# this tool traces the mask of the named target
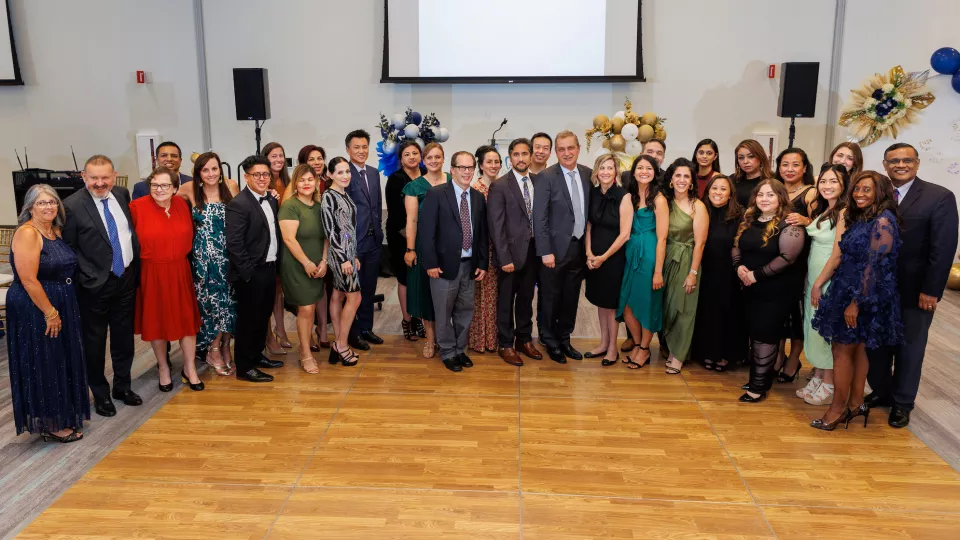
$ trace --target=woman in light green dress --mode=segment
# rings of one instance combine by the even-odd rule
[[[670,212],[664,272],[664,298],[662,339],[670,352],[666,367],[666,374],[679,374],[683,364],[688,358],[692,343],[698,300],[699,271],[709,225],[709,216],[705,205],[696,198],[696,165],[684,158],[678,158],[667,170],[663,178],[669,184],[663,192],[669,203]]]
[[[822,171],[817,182],[817,198],[811,205],[810,217],[805,224],[808,235],[812,240],[808,260],[804,314],[804,351],[807,359],[815,369],[814,375],[805,388],[796,391],[796,395],[812,405],[831,404],[834,391],[833,366],[833,356],[831,347],[811,325],[816,310],[812,306],[812,297],[815,282],[832,254],[836,239],[840,237],[844,232],[842,201],[849,179],[846,169],[841,165],[833,165]],[[818,296],[824,293],[828,285],[818,292]]]

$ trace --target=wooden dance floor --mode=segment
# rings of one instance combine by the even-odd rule
[[[887,428],[885,411],[877,410],[866,429],[861,423],[829,434],[806,426],[823,408],[809,407],[792,395],[797,385],[777,385],[768,400],[760,404],[737,403],[745,371],[717,374],[692,365],[682,376],[666,376],[661,361],[636,372],[619,365],[605,368],[596,360],[558,365],[547,359],[514,369],[492,355],[473,355],[476,366],[457,375],[418,355],[421,346],[390,335],[385,345],[364,356],[357,368],[330,367],[320,352],[321,374],[309,376],[300,370],[293,352],[273,384],[254,385],[206,373],[207,390],[197,393],[183,389],[25,529],[18,538],[169,538],[239,539],[336,538],[377,539],[662,539],[666,538],[779,539],[956,539],[960,530],[960,475],[909,431]],[[583,351],[595,340],[575,342]]]

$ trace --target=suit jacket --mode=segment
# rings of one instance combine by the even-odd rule
[[[449,280],[457,279],[461,260],[463,235],[460,218],[459,205],[452,182],[448,182],[431,188],[425,196],[418,220],[418,232],[423,260],[423,267],[427,269],[438,268],[442,270],[441,278]],[[472,242],[471,273],[479,268],[486,270],[489,265],[489,246],[487,230],[486,205],[483,194],[469,187],[473,233]]]
[[[538,174],[534,203],[534,228],[537,256],[553,254],[558,262],[565,256],[572,237],[575,220],[572,203],[565,176],[559,164],[555,164]],[[585,225],[590,206],[589,200],[591,187],[590,179],[593,171],[589,168],[578,164],[577,166],[582,185],[583,197],[583,217]]]
[[[78,259],[75,279],[80,286],[87,289],[98,289],[106,282],[111,272],[113,253],[108,234],[93,197],[87,189],[83,188],[63,200],[66,217],[66,222],[63,231],[63,239],[69,244],[76,254]],[[135,280],[139,280],[139,258],[140,248],[129,209],[130,195],[126,187],[114,186],[112,190],[128,222],[131,233],[131,239],[133,250],[133,259],[125,272],[137,272]]]
[[[900,232],[902,243],[898,260],[898,283],[903,307],[917,307],[920,292],[941,299],[956,251],[958,239],[958,215],[956,201],[953,192],[941,186],[916,178],[898,208],[903,223]]]
[[[256,267],[261,264],[265,263],[270,242],[270,232],[266,217],[258,201],[258,196],[248,189],[244,189],[227,204],[225,212],[226,230],[226,241],[229,261],[228,280],[232,282],[240,280],[245,282],[250,280]],[[273,212],[277,251],[277,263],[279,264],[282,243],[278,220],[279,205],[274,197],[268,195],[268,202]]]
[[[133,188],[132,196],[133,200],[149,195],[150,189],[145,180],[143,180],[136,183]],[[186,175],[180,172],[179,177],[179,181],[180,185],[192,181],[192,177]]]
[[[515,271],[521,270],[525,264],[533,232],[533,226],[527,214],[521,186],[514,172],[510,171],[492,183],[488,194],[487,205],[489,238],[493,248],[494,267],[498,269],[509,264],[515,264]],[[534,174],[528,177],[534,189],[535,197],[539,184]]]
[[[357,207],[357,232],[358,238],[357,253],[366,253],[380,249],[383,242],[382,217],[382,202],[379,171],[375,168],[370,166],[365,166],[367,181],[369,188],[367,193],[363,189],[360,176],[357,172],[352,162],[350,166],[352,177],[346,191]]]

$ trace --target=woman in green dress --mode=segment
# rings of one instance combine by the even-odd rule
[[[679,374],[683,364],[689,357],[695,325],[698,298],[699,272],[709,224],[709,214],[704,204],[696,198],[696,166],[684,157],[673,162],[664,175],[668,185],[664,192],[669,205],[669,223],[666,248],[665,285],[662,338],[670,352],[666,367],[666,374]]]
[[[626,245],[626,270],[623,276],[617,315],[622,316],[631,335],[640,336],[639,346],[627,354],[624,361],[629,369],[638,369],[650,362],[651,355],[649,349],[653,333],[662,329],[663,290],[664,282],[663,273],[669,218],[668,202],[661,192],[662,187],[657,176],[658,164],[652,156],[640,155],[635,161],[630,174],[634,181],[629,184],[634,211],[631,233]]]
[[[325,309],[323,277],[327,270],[327,241],[321,219],[319,200],[318,180],[311,166],[302,163],[295,168],[291,180],[284,192],[278,214],[279,224],[283,241],[283,249],[280,259],[280,281],[286,301],[297,306],[297,330],[299,342],[301,367],[308,373],[314,374],[320,371],[310,348],[312,330],[317,309]]]
[[[424,146],[424,163],[428,172],[406,185],[403,190],[407,221],[405,234],[407,246],[404,261],[410,269],[407,276],[407,309],[411,316],[421,319],[424,323],[426,338],[422,353],[424,358],[432,358],[436,353],[437,347],[434,323],[435,318],[428,278],[421,262],[419,240],[417,233],[417,222],[420,208],[428,190],[451,180],[451,175],[443,173],[444,151],[440,143],[430,143]]]

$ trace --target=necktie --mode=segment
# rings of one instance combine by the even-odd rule
[[[464,190],[461,196],[460,207],[460,217],[462,232],[462,249],[466,251],[471,249],[472,243],[472,234],[470,222],[470,216],[469,207],[467,199],[468,194],[468,190]]]
[[[363,191],[365,195],[369,198],[369,188],[367,184],[365,169],[360,169],[359,172],[361,182],[361,186]]]
[[[896,188],[894,194],[895,203],[896,201],[898,204],[901,196],[899,190],[899,188]]]
[[[118,277],[122,276],[125,268],[124,265],[122,249],[118,231],[117,224],[111,212],[108,204],[109,198],[100,200],[103,206],[108,235],[112,251],[112,256],[111,271]]]
[[[522,192],[527,214],[529,220],[532,224],[532,203],[530,195],[528,177],[524,176],[522,180],[523,187]]]
[[[582,236],[584,229],[584,219],[580,194],[576,184],[577,180],[575,171],[570,171],[568,174],[570,181],[570,191],[575,219],[573,235],[578,238]]]

